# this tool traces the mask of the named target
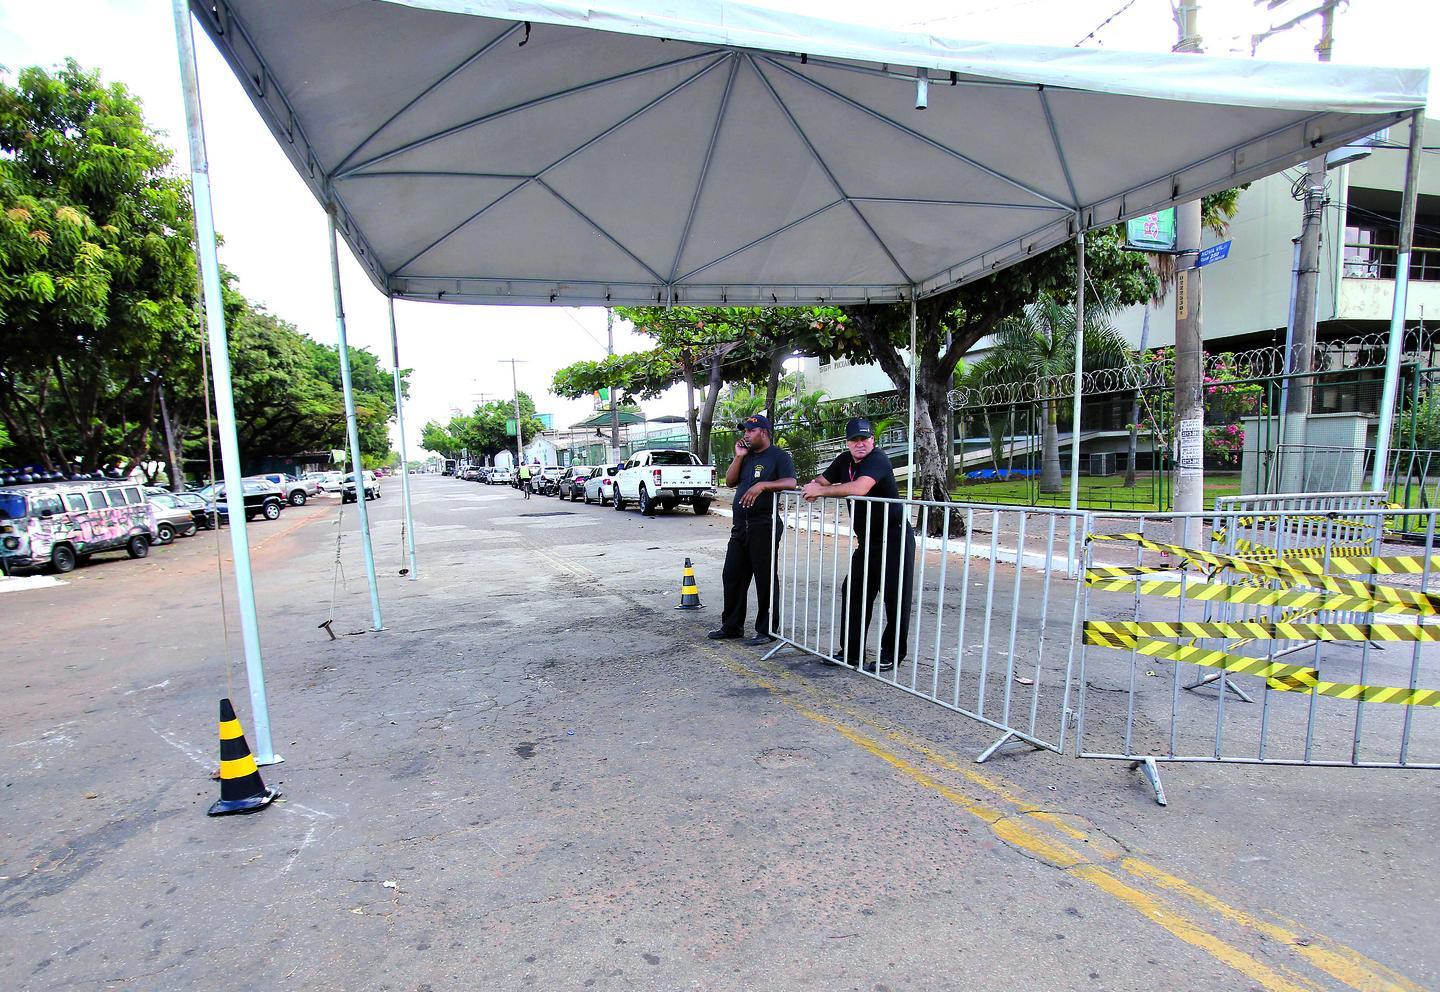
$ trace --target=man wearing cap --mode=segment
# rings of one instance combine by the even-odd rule
[[[756,588],[757,604],[755,635],[741,642],[754,647],[775,641],[770,631],[770,618],[774,610],[771,580],[774,551],[783,531],[783,523],[774,516],[774,492],[796,488],[794,464],[790,454],[772,443],[772,429],[767,417],[755,414],[742,421],[743,438],[735,444],[735,456],[725,474],[726,484],[735,488],[733,523],[723,570],[724,602],[721,627],[708,633],[710,639],[743,638],[748,592],[752,577]]]
[[[897,628],[899,644],[898,660],[903,661],[907,655],[913,586],[916,539],[902,504],[864,503],[850,505],[851,525],[858,542],[851,557],[849,574],[842,589],[843,616],[841,624],[843,657],[848,665],[865,663],[865,643],[876,592],[883,589],[886,621],[881,637],[878,663],[866,663],[867,670],[888,669],[895,667]],[[900,496],[890,458],[875,445],[872,424],[865,418],[851,418],[846,425],[846,451],[838,456],[822,474],[804,487],[801,494],[809,502],[821,497],[868,497],[897,500]]]

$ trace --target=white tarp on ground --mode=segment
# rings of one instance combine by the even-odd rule
[[[975,279],[1074,237],[1077,216],[1090,229],[1272,173],[1397,121],[1425,103],[1427,72],[987,44],[864,27],[720,1],[592,6],[519,0],[219,0],[191,1],[194,12],[239,75],[274,134],[320,201],[336,201],[344,235],[380,289],[411,299],[472,303],[839,303],[923,296]],[[916,110],[917,73],[929,78],[928,110]]]

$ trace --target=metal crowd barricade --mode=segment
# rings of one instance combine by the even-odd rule
[[[1076,681],[1075,753],[1081,757],[1130,760],[1144,769],[1160,803],[1164,802],[1157,761],[1440,769],[1440,592],[1432,578],[1440,565],[1435,542],[1438,511],[1423,511],[1418,543],[1386,539],[1387,510],[1362,504],[1371,494],[1342,494],[1352,499],[1327,506],[1318,500],[1204,515],[1120,515],[1098,518],[1087,542],[1082,648]]]
[[[1085,533],[1088,514],[1066,510],[868,498],[824,498],[808,503],[793,491],[776,499],[776,519],[785,523],[775,558],[775,612],[771,630],[781,642],[847,667],[996,729],[1003,735],[979,756],[980,762],[1010,745],[1061,751],[1071,704],[1071,674],[1077,655],[1082,587],[1067,555],[1068,535]],[[853,606],[873,600],[868,626],[847,623]],[[890,515],[900,516],[915,530],[916,546],[910,555],[904,526],[885,524]],[[887,604],[909,610],[909,625],[888,622]],[[864,547],[851,525],[858,520],[867,534]],[[914,573],[907,589],[904,566],[907,558]],[[901,659],[892,669],[878,664],[883,659]]]

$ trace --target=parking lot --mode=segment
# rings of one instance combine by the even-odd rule
[[[213,819],[216,699],[232,694],[248,727],[250,714],[232,601],[225,627],[218,594],[229,589],[228,536],[203,532],[138,560],[95,561],[53,583],[0,594],[8,642],[0,677],[0,727],[6,802],[0,809],[0,964],[8,987],[189,989],[217,982],[294,989],[572,988],[577,989],[1152,989],[1159,981],[1202,990],[1420,989],[1440,985],[1435,847],[1425,826],[1440,816],[1440,790],[1426,773],[1192,766],[1167,770],[1171,807],[1157,808],[1142,780],[1125,766],[1037,754],[971,762],[995,734],[961,717],[790,650],[763,662],[758,651],[703,640],[718,613],[727,516],[679,511],[650,517],[429,475],[413,479],[419,579],[405,576],[399,484],[370,505],[386,630],[373,634],[353,507],[321,499],[250,530],[274,740],[285,762],[261,770],[285,798],[256,816]],[[684,558],[693,559],[706,611],[676,612]]]

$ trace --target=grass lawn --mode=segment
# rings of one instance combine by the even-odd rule
[[[1161,510],[1159,499],[1169,500],[1170,478],[1153,479],[1145,474],[1137,475],[1137,485],[1132,487],[1123,486],[1124,475],[1105,477],[1081,476],[1079,500],[1082,509]],[[1040,494],[1035,480],[967,481],[958,486],[952,493],[953,499],[970,502],[1069,507],[1069,482],[1067,477],[1060,493]],[[1239,473],[1207,473],[1204,488],[1206,509],[1212,508],[1215,497],[1238,495],[1240,484]]]

